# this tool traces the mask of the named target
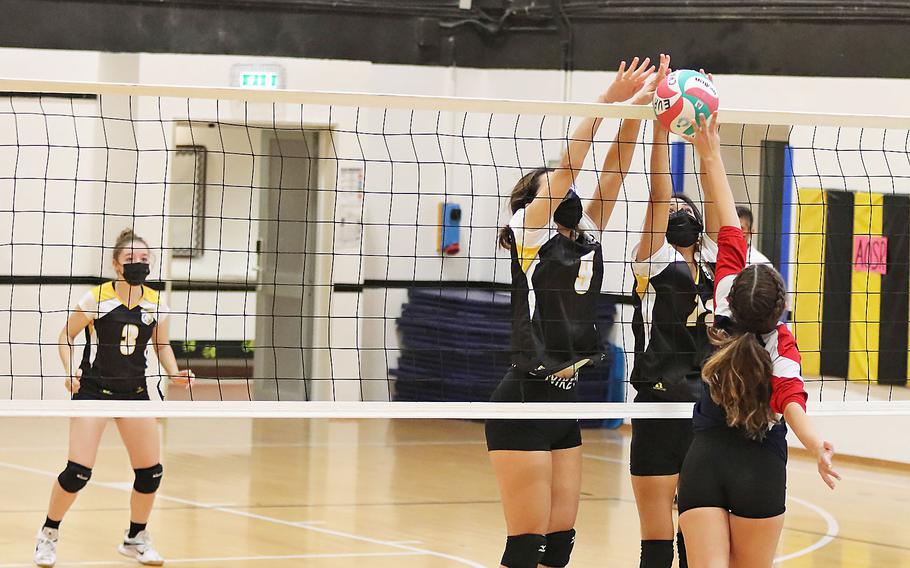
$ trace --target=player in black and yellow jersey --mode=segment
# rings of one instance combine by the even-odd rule
[[[188,386],[193,378],[192,371],[179,369],[168,339],[167,310],[156,292],[143,284],[149,273],[150,250],[146,242],[129,230],[124,230],[118,238],[113,251],[113,266],[118,278],[93,289],[83,296],[61,332],[59,346],[61,360],[67,376],[66,385],[74,400],[150,400],[146,384],[146,348],[150,343],[155,349],[158,361],[171,381]],[[164,559],[152,548],[146,527],[163,472],[160,462],[160,439],[156,420],[152,418],[116,418],[115,422],[129,454],[135,477],[132,494],[130,526],[118,551],[146,565],[161,565]],[[50,567],[56,563],[56,546],[59,526],[65,514],[90,479],[100,440],[109,419],[101,417],[71,418],[68,463],[53,486],[46,522],[39,532],[34,557],[37,566]],[[88,330],[88,339],[81,364],[74,369],[73,341],[83,330]]]
[[[712,316],[710,312],[717,247],[715,242],[719,226],[712,202],[706,200],[704,219],[690,197],[673,193],[670,171],[668,131],[655,120],[650,165],[650,195],[640,241],[633,251],[632,269],[635,276],[633,330],[635,341],[635,360],[630,380],[637,392],[634,402],[695,402],[701,394],[701,366],[712,348],[707,335]],[[674,558],[673,541],[676,535],[680,568],[687,567],[684,538],[674,528],[673,509],[680,471],[693,437],[692,419],[632,419],[630,471],[640,521],[641,543],[640,568],[670,568]]]
[[[495,402],[572,402],[578,400],[578,368],[601,361],[603,347],[595,322],[604,271],[602,249],[598,238],[609,220],[624,177],[629,170],[641,122],[624,120],[605,160],[593,198],[584,203],[573,189],[601,120],[588,117],[576,128],[556,170],[540,168],[521,177],[509,199],[511,218],[500,234],[500,245],[510,251],[512,274],[512,365],[491,398]],[[508,534],[500,566],[511,568],[565,567],[573,549],[581,483],[581,433],[578,420],[489,420],[486,425],[487,446],[501,492]],[[627,70],[624,62],[614,82],[600,98],[601,103],[626,101],[640,104],[651,100],[656,82],[645,82],[655,72],[648,58],[640,64],[636,57]]]

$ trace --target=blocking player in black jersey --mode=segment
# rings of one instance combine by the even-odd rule
[[[512,292],[512,366],[496,390],[491,401],[512,402],[569,402],[577,400],[576,380],[579,367],[602,360],[602,346],[595,322],[604,268],[598,233],[607,223],[624,176],[628,170],[641,122],[625,120],[607,156],[594,198],[585,205],[572,188],[602,120],[586,118],[575,131],[556,170],[536,169],[519,180],[510,197],[511,219],[500,235],[500,244],[511,252]],[[487,445],[502,497],[508,537],[500,565],[510,568],[564,567],[568,564],[574,541],[581,480],[581,434],[577,420],[488,420],[486,427]],[[598,100],[606,104],[634,98],[636,103],[649,101],[657,84],[646,80],[653,72],[649,58],[640,63],[636,57],[627,70],[623,62],[614,82]]]
[[[728,567],[733,562],[737,568],[771,568],[784,520],[786,491],[787,423],[807,449],[814,453],[821,478],[833,489],[838,475],[832,468],[833,447],[817,435],[806,413],[807,396],[801,375],[799,351],[790,330],[779,320],[786,309],[786,288],[780,275],[771,265],[747,265],[748,254],[721,156],[716,115],[706,123],[697,126],[695,136],[689,138],[699,155],[706,198],[715,204],[720,223],[714,297],[714,324],[710,337],[718,349],[703,366],[702,394],[693,414],[695,437],[680,474],[679,495],[680,525],[686,537],[689,566],[696,568]]]
[[[60,357],[67,376],[66,385],[74,400],[149,400],[146,382],[146,348],[151,341],[159,362],[173,383],[188,385],[193,378],[192,371],[179,369],[168,339],[167,309],[161,302],[157,293],[143,284],[149,273],[150,252],[147,243],[130,230],[124,230],[117,239],[113,252],[113,266],[118,279],[94,288],[83,296],[61,332],[59,344]],[[156,420],[152,418],[116,418],[115,422],[128,452],[135,476],[131,501],[130,526],[118,548],[119,552],[147,565],[161,565],[164,559],[152,548],[146,526],[163,471],[160,461],[160,439]],[[37,566],[50,567],[56,563],[56,545],[60,523],[79,492],[90,480],[100,440],[109,419],[96,417],[71,418],[68,463],[53,486],[46,522],[38,533],[34,559]],[[74,369],[73,341],[84,329],[90,332],[81,364]]]
[[[635,360],[630,379],[637,392],[635,402],[694,402],[700,391],[701,365],[711,350],[707,332],[710,315],[708,308],[713,288],[713,268],[717,222],[711,203],[706,201],[705,221],[691,199],[682,194],[673,194],[669,165],[669,133],[655,120],[650,162],[651,191],[640,242],[633,252],[632,270],[635,276],[633,295],[635,306],[632,325],[635,342]],[[674,529],[673,509],[679,472],[692,438],[691,419],[633,419],[630,466],[641,531],[640,568],[670,568],[673,561],[673,539],[677,538],[681,568],[685,566],[685,545],[681,534]]]

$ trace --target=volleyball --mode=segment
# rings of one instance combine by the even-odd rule
[[[693,124],[698,116],[702,116],[706,119],[718,109],[718,93],[712,81],[705,75],[696,71],[688,70],[678,70],[666,76],[661,82],[656,90],[652,104],[658,119],[664,127],[676,134],[690,135],[694,134]]]

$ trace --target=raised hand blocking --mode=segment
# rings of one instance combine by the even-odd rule
[[[641,89],[647,79],[653,74],[655,70],[654,66],[650,66],[651,59],[646,57],[639,65],[639,58],[635,56],[627,70],[625,61],[622,62],[612,83],[598,100],[602,103],[612,103],[624,101],[630,98]]]
[[[633,104],[650,104],[653,99],[657,87],[670,71],[669,65],[670,63],[670,56],[666,54],[660,54],[659,66],[656,72],[650,75],[649,78],[632,97],[629,102]]]

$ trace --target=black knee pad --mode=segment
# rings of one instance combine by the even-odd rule
[[[552,568],[563,568],[568,565],[572,551],[574,547],[576,531],[573,529],[565,531],[550,533],[546,535],[546,550],[540,562],[544,566]]]
[[[58,482],[63,489],[69,493],[77,493],[86,486],[92,475],[92,469],[69,460],[65,469],[58,477]]]
[[[502,565],[508,568],[536,568],[545,552],[547,548],[547,540],[546,536],[539,534],[523,534],[508,537],[506,547],[501,562]]]
[[[139,493],[146,494],[151,494],[156,492],[160,485],[163,474],[163,466],[159,463],[152,467],[134,470],[135,477],[133,489]]]
[[[673,540],[641,540],[641,555],[640,568],[671,568],[674,559]]]

